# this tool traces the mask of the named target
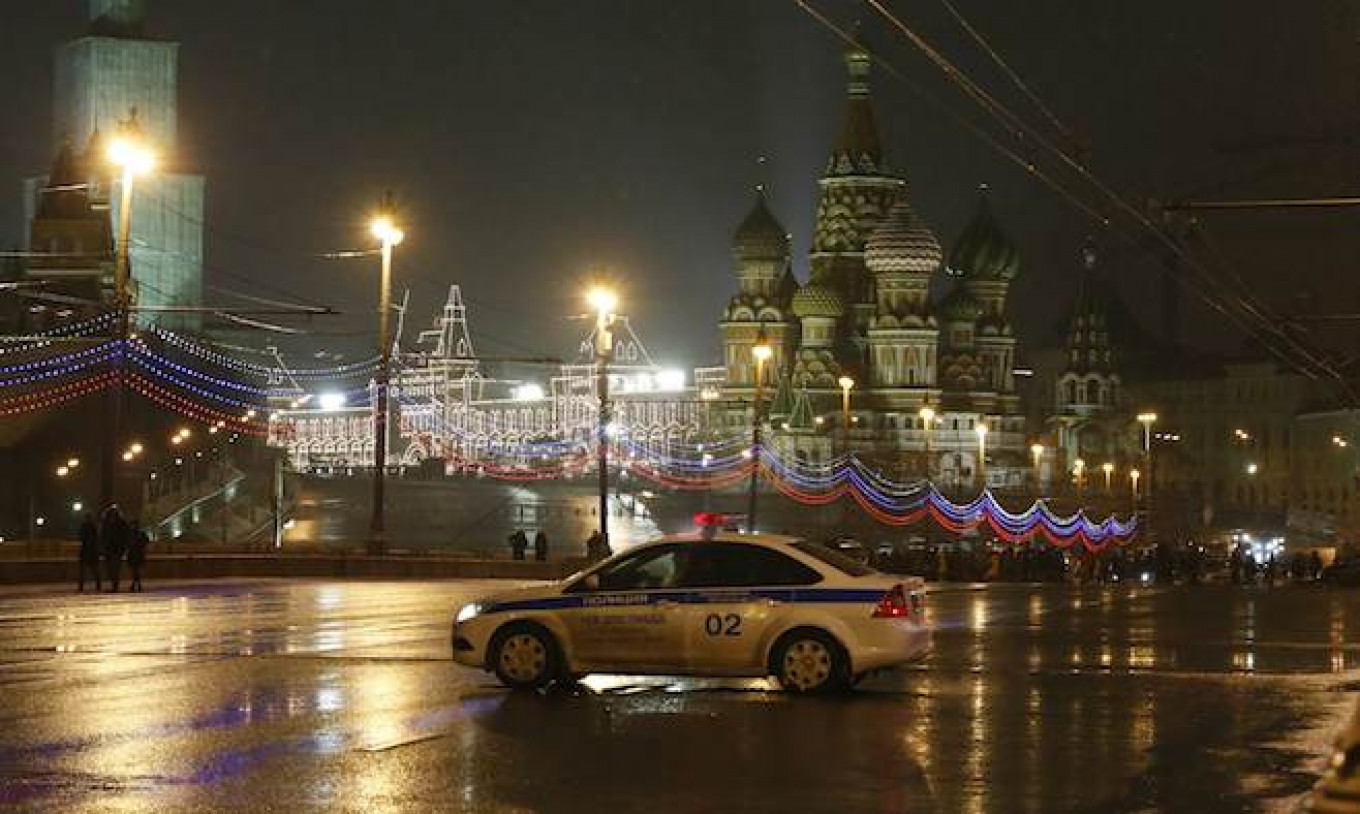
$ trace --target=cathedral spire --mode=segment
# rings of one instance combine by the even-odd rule
[[[844,55],[848,78],[846,115],[842,129],[828,167],[827,175],[875,175],[882,171],[882,149],[871,99],[870,80],[872,57],[857,31],[854,44],[848,47]]]

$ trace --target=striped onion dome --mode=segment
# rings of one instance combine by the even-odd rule
[[[940,242],[932,231],[919,217],[906,199],[905,194],[899,194],[896,201],[871,234],[866,244],[865,253],[865,264],[873,274],[898,273],[932,274],[940,268],[943,258],[943,252]]]

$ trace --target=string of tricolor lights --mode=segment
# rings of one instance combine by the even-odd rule
[[[237,414],[232,414],[204,406],[175,392],[162,387],[134,371],[129,371],[125,378],[128,385],[137,393],[181,415],[207,425],[222,427],[230,432],[261,437],[268,435],[268,429]]]
[[[7,387],[17,387],[37,382],[60,378],[76,374],[91,367],[98,366],[115,359],[120,355],[117,351],[109,351],[103,354],[84,359],[72,364],[56,369],[43,371],[13,378],[0,382],[0,386]]]
[[[549,467],[517,466],[507,466],[454,456],[448,459],[459,465],[470,467],[487,476],[497,480],[528,482],[557,479],[573,471],[584,471],[591,457],[585,453],[575,458],[566,459],[560,463]]]
[[[79,364],[81,361],[100,354],[116,354],[117,342],[106,342],[99,345],[73,352],[14,365],[0,367],[0,376],[39,370],[52,367],[68,367]],[[0,386],[15,384],[14,380],[0,381]]]
[[[351,363],[323,368],[287,368],[250,363],[221,353],[174,332],[154,327],[151,332],[176,348],[229,369],[267,379],[276,379],[281,377],[304,378],[342,378],[369,374],[379,366],[380,359],[375,357]]]
[[[0,416],[8,416],[56,406],[101,391],[110,385],[116,378],[116,374],[105,373],[37,392],[0,400]]]
[[[750,460],[741,460],[739,466],[723,472],[707,473],[702,477],[696,477],[672,474],[653,467],[644,461],[630,461],[624,466],[628,471],[654,483],[684,491],[701,491],[725,488],[748,479],[754,462]]]
[[[257,399],[248,401],[235,398],[198,385],[171,372],[157,368],[149,363],[145,359],[133,355],[132,360],[135,365],[159,381],[204,398],[245,410],[265,410],[265,405],[263,399]]]
[[[154,353],[135,343],[130,346],[132,358],[150,370],[165,370],[185,375],[216,386],[264,397],[271,395],[273,391],[269,388],[245,384],[233,380],[216,377],[176,362]]]
[[[114,314],[106,313],[83,321],[17,337],[0,337],[0,342],[16,341],[22,344],[0,348],[0,355],[26,352],[51,346],[60,340],[76,338],[105,330],[111,325]]]

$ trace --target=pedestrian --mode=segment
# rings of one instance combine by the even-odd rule
[[[100,563],[99,530],[92,514],[87,511],[78,530],[79,547],[79,566],[78,591],[84,592],[87,573],[92,575],[96,591],[102,590],[102,583],[100,571]]]
[[[133,519],[130,524],[127,560],[131,574],[131,582],[128,590],[135,592],[142,592],[142,573],[150,540],[145,530],[141,528],[139,520]]]
[[[548,539],[544,531],[540,529],[536,532],[533,543],[534,552],[536,561],[546,561],[548,553]]]
[[[1318,551],[1315,549],[1310,552],[1308,567],[1308,579],[1315,581],[1319,578],[1323,569],[1322,561]]]
[[[597,529],[590,536],[586,542],[587,558],[592,561],[596,561],[601,560],[609,556],[610,550],[608,543],[602,532]]]
[[[512,556],[514,560],[525,560],[528,546],[528,541],[527,536],[523,530],[517,530],[508,537],[508,541],[512,552]]]
[[[100,540],[105,563],[106,574],[111,586],[111,591],[118,593],[123,560],[128,546],[128,526],[116,505],[111,505],[105,510],[100,531]]]

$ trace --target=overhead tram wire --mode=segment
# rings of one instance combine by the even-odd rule
[[[992,46],[988,40],[962,15],[951,0],[940,0],[941,3],[958,24],[978,45],[1021,92],[1049,122],[1058,133],[1071,145],[1078,146],[1080,142],[1071,131],[1038,95]]]
[[[1078,196],[1030,160],[998,141],[995,136],[959,114],[938,99],[910,81],[902,72],[881,56],[873,53],[854,37],[804,0],[793,0],[806,13],[848,45],[866,50],[889,76],[903,83],[907,88],[938,109],[955,122],[974,134],[1029,174],[1037,178],[1071,205],[1088,215],[1094,222],[1110,231],[1131,246],[1147,251],[1140,241],[1117,225],[1106,215]],[[1177,282],[1197,295],[1211,308],[1249,336],[1256,333],[1250,325],[1196,282],[1184,277],[1176,277]],[[1298,366],[1285,355],[1270,347],[1275,356],[1293,368]]]
[[[906,88],[950,119],[970,132],[1032,176],[1036,178],[1069,203],[1083,212],[1094,222],[1103,227],[1111,227],[1110,219],[1091,205],[1074,195],[1030,159],[998,140],[996,136],[962,115],[936,97],[913,82],[901,71],[883,57],[867,48],[851,34],[828,18],[806,0],[794,0],[795,4],[848,45],[864,49],[889,76],[903,84]]]
[[[1056,156],[1118,209],[1153,236],[1160,243],[1183,261],[1187,268],[1199,274],[1212,286],[1223,287],[1209,268],[1186,250],[1136,206],[1092,173],[1085,163],[1054,144],[1042,133],[1034,131],[1008,108],[996,100],[889,10],[878,0],[865,1],[882,16],[971,98],[991,114]],[[1314,352],[1252,308],[1243,308],[1248,318],[1258,324],[1260,330],[1248,332],[1260,338],[1262,331],[1288,347],[1295,359],[1290,365],[1300,369],[1309,366],[1333,379],[1337,389],[1351,404],[1360,405],[1360,400],[1347,378]]]

